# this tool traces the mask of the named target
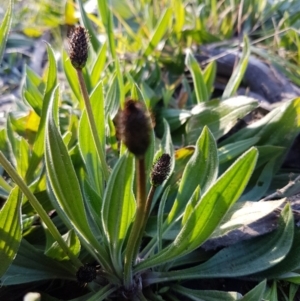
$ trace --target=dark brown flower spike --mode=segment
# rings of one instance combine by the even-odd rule
[[[130,151],[137,157],[143,157],[147,150],[149,146],[150,142],[150,135],[151,123],[150,118],[144,107],[142,103],[130,99],[125,102],[124,110],[121,113],[119,125],[119,129],[124,143]]]
[[[77,272],[76,275],[77,281],[80,283],[86,283],[91,282],[96,279],[97,273],[97,271],[96,266],[85,264],[85,265],[80,267]]]
[[[71,33],[69,37],[69,56],[72,64],[74,68],[78,69],[82,69],[85,65],[88,57],[89,39],[89,36],[87,31],[84,27],[78,26]]]
[[[165,181],[168,176],[170,172],[170,168],[171,158],[169,154],[163,154],[155,163],[153,166],[151,174],[151,185],[155,187],[160,185]]]

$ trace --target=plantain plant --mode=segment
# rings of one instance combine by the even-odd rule
[[[57,286],[72,288],[63,299],[88,300],[260,300],[274,296],[278,279],[297,284],[300,264],[299,231],[294,225],[292,210],[284,198],[276,201],[255,202],[265,196],[276,173],[300,128],[299,117],[300,99],[294,99],[277,108],[260,120],[218,143],[218,139],[228,132],[236,119],[242,117],[258,106],[257,100],[246,97],[233,97],[247,64],[249,53],[249,40],[244,38],[245,47],[239,67],[226,88],[222,99],[210,100],[214,72],[212,63],[203,73],[191,52],[187,53],[185,63],[192,75],[195,86],[195,103],[191,109],[162,108],[154,122],[155,92],[142,81],[144,68],[138,58],[136,69],[122,76],[120,63],[116,55],[112,31],[107,31],[110,52],[114,62],[110,78],[101,78],[99,72],[103,67],[107,50],[107,44],[100,45],[81,5],[83,22],[90,32],[80,26],[75,28],[69,37],[69,51],[62,54],[62,62],[67,81],[76,100],[71,104],[58,80],[57,63],[53,49],[47,44],[48,64],[44,77],[39,76],[27,67],[22,95],[30,110],[22,117],[8,115],[6,128],[0,131],[0,163],[4,169],[0,178],[1,196],[6,200],[0,212],[0,271],[3,300],[14,293],[16,299],[30,291],[39,291],[41,300],[55,300]],[[212,248],[207,247],[209,243],[226,238],[230,233],[264,218],[275,210],[281,211],[276,229],[269,234]],[[204,288],[203,281],[218,279],[245,277],[253,282],[247,292],[210,290]],[[173,12],[167,8],[158,24],[156,33],[144,50],[144,55],[150,55],[163,33],[159,26],[165,25]],[[112,17],[105,2],[98,1],[101,16],[108,29],[112,26]],[[11,15],[10,9],[3,23],[5,28],[0,38],[6,39]],[[161,135],[159,139],[154,130],[154,123],[161,121]],[[272,287],[267,286],[266,279],[275,279]],[[175,142],[183,135],[184,145]],[[165,91],[164,102],[170,99]]]

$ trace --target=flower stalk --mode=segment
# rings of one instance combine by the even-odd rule
[[[136,101],[130,99],[125,102],[124,109],[121,114],[120,122],[119,124],[123,142],[127,147],[129,151],[135,155],[136,159],[136,184],[137,186],[136,191],[137,207],[135,216],[129,237],[125,253],[124,270],[124,286],[129,291],[134,284],[133,281],[132,268],[136,261],[140,243],[143,232],[143,225],[148,216],[147,215],[146,183],[145,154],[150,144],[150,127],[151,129],[150,119],[142,104]]]
[[[152,186],[147,197],[146,188],[146,176],[145,155],[150,143],[150,119],[141,103],[131,100],[127,100],[125,103],[124,109],[121,114],[120,128],[123,142],[127,147],[136,157],[136,189],[137,206],[136,213],[130,233],[125,253],[124,272],[124,287],[129,291],[134,285],[132,271],[133,266],[135,265],[138,258],[139,250],[143,235],[148,219],[154,194],[157,186],[161,185],[168,175],[170,170],[170,156],[166,154],[162,155],[160,159],[154,164],[151,175],[151,182]]]
[[[170,165],[171,159],[170,155],[166,154],[163,154],[155,163],[153,166],[150,178],[151,178],[151,187],[147,197],[145,206],[141,220],[141,222],[139,230],[139,235],[137,239],[137,243],[136,248],[134,254],[135,258],[138,254],[139,248],[147,222],[149,217],[152,201],[157,187],[161,185],[165,181],[169,174],[170,170]]]
[[[76,69],[82,95],[84,100],[85,106],[86,111],[92,135],[96,148],[99,159],[101,163],[102,169],[103,174],[106,181],[108,180],[109,176],[109,170],[105,159],[105,155],[101,146],[101,144],[97,130],[96,125],[95,119],[93,114],[91,105],[89,97],[81,69]]]
[[[125,256],[124,271],[124,282],[125,288],[129,289],[132,285],[133,281],[132,271],[132,267],[135,263],[143,231],[142,226],[145,219],[147,219],[146,194],[145,188],[146,188],[145,163],[145,159],[136,159],[137,169],[137,206],[135,220],[134,220],[127,245]]]
[[[104,153],[99,137],[97,130],[95,119],[93,114],[89,96],[84,79],[83,75],[82,70],[86,64],[88,56],[89,37],[87,31],[82,27],[78,25],[72,33],[69,39],[69,54],[71,62],[76,71],[80,87],[84,102],[89,124],[91,131],[92,136],[96,147],[97,154],[101,163],[102,167],[102,171],[105,179],[107,182],[109,175],[109,169],[106,162]]]

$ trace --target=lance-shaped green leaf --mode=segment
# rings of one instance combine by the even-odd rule
[[[182,286],[178,285],[174,285],[171,289],[177,293],[181,295],[189,297],[191,300],[200,301],[233,301],[240,300],[241,296],[242,295],[236,292],[227,292],[212,290],[198,290],[186,288]],[[259,300],[258,298],[256,301]]]
[[[45,86],[45,82],[44,82],[42,77],[38,75],[35,71],[28,66],[25,67],[26,76],[26,80],[28,79],[31,83],[33,85],[37,88],[40,93],[42,93],[44,90]]]
[[[299,285],[300,283],[300,274],[298,273],[293,272],[289,272],[287,273],[286,273],[277,277],[280,280],[288,281],[288,282]]]
[[[160,116],[161,114],[162,118],[166,119],[170,127],[171,131],[174,131],[179,128],[184,124],[186,123],[186,122],[192,115],[190,111],[181,109],[162,108],[160,111]],[[195,138],[195,142],[201,132],[201,130],[200,130],[196,139]]]
[[[178,191],[176,199],[172,208],[168,216],[168,224],[172,223],[180,215],[181,215],[187,203],[187,200],[189,200],[197,186],[200,186],[200,190],[204,193],[212,183],[216,180],[218,173],[218,159],[217,148],[215,140],[209,129],[205,127],[202,132],[196,144],[195,150],[184,170]]]
[[[75,96],[77,101],[82,105],[83,103],[82,95],[80,91],[80,88],[78,79],[75,68],[73,67],[68,55],[65,50],[64,52],[63,50],[62,57],[62,62],[65,74],[66,77],[70,87]]]
[[[279,222],[279,228],[272,233],[250,240],[239,243],[223,249],[210,259],[201,265],[179,271],[172,271],[160,274],[160,277],[167,277],[171,280],[180,279],[197,279],[208,278],[231,277],[239,277],[253,274],[254,273],[265,270],[281,262],[287,255],[291,248],[294,234],[293,215],[290,207],[288,204],[282,212]]]
[[[228,246],[241,239],[244,240],[249,236],[254,237],[261,235],[260,231],[255,231],[259,227],[264,224],[265,218],[273,212],[279,209],[287,200],[285,198],[276,201],[254,202],[236,202],[229,210],[223,218],[220,224],[203,246],[204,248],[215,249],[220,245],[224,246]],[[178,223],[168,232],[164,233],[163,239],[170,240],[174,240],[180,230],[180,224]],[[149,223],[147,230],[147,235],[151,237],[155,237],[157,231],[154,224]],[[254,227],[254,233],[249,233],[247,237],[243,229],[248,226],[253,230],[253,223],[258,224]],[[195,208],[191,206],[193,203],[193,198],[191,198],[188,205],[191,209]],[[263,233],[268,232],[269,228],[265,228]],[[188,207],[187,207],[185,211],[186,216],[188,212]],[[260,219],[261,223],[255,223]],[[231,235],[233,231],[239,231],[237,232]],[[300,266],[300,259],[298,261]],[[300,252],[298,257],[300,258]],[[185,219],[184,215],[183,219]]]
[[[265,218],[273,212],[278,210],[282,206],[286,203],[286,198],[274,201],[258,202],[242,202],[240,201],[234,204],[227,213],[222,220],[221,224],[218,226],[210,237],[210,241],[217,238],[224,237],[224,245],[229,245],[233,242],[228,238],[230,232],[239,229],[243,229],[244,227],[251,226],[251,224],[261,220],[263,225],[263,218]],[[257,236],[261,235],[261,233],[257,232],[252,236]],[[238,235],[235,235],[234,238],[239,239]],[[245,237],[245,233],[243,232],[240,234]]]
[[[78,257],[80,250],[80,242],[76,234],[73,229],[72,229],[62,236],[70,250],[74,255],[74,256]],[[52,258],[56,259],[60,261],[65,260],[69,260],[69,258],[65,253],[64,251],[56,241],[46,250],[45,255],[46,255]]]
[[[220,164],[224,163],[233,159],[244,152],[252,146],[259,141],[260,137],[252,137],[254,138],[249,138],[244,140],[235,142],[236,143],[227,144],[222,147],[218,149],[219,160],[219,164]]]
[[[243,52],[240,59],[238,64],[233,72],[231,77],[223,93],[223,94],[222,98],[225,99],[230,97],[234,95],[234,94],[237,90],[244,76],[245,72],[247,68],[250,55],[250,45],[248,37],[245,34],[243,41]]]
[[[192,75],[194,87],[196,95],[197,103],[206,102],[209,98],[207,89],[202,72],[198,62],[197,61],[194,57],[191,51],[188,51],[186,57],[186,62],[185,62],[190,71]]]
[[[257,162],[256,169],[257,169],[264,166],[266,164],[271,160],[273,160],[279,156],[282,156],[284,152],[285,154],[286,148],[285,146],[284,146],[264,145],[262,146],[256,146],[258,150],[259,154],[259,157]]]
[[[110,117],[112,119],[115,117],[119,109],[120,104],[120,100],[121,94],[119,82],[117,77],[116,73],[115,73],[112,78],[110,83],[105,102],[105,115]]]
[[[195,209],[196,206],[199,200],[200,196],[200,186],[197,186],[193,194],[189,200],[189,201],[186,206],[184,213],[184,214],[182,217],[182,222],[183,226],[185,224],[187,220]]]
[[[4,205],[1,209],[0,214],[0,263],[1,261],[0,270],[0,278],[4,274],[14,259],[17,253],[22,236],[21,213],[21,195],[19,189],[16,187],[12,189],[12,190],[9,196]]]
[[[278,295],[277,291],[278,291],[277,285],[277,281],[275,279],[272,283],[271,287],[267,287],[264,293],[263,298],[262,300],[279,301],[278,299]]]
[[[54,196],[52,199],[54,200],[54,204],[53,204],[60,214],[64,214],[75,229],[77,233],[84,240],[85,246],[89,245],[93,246],[94,250],[97,254],[101,263],[110,271],[110,266],[108,256],[106,252],[93,235],[88,223],[82,196],[77,176],[67,149],[58,130],[57,122],[58,118],[58,103],[59,95],[58,88],[56,88],[50,103],[47,120],[45,147],[45,158],[48,177]]]
[[[44,81],[32,70],[27,66],[26,65],[25,74],[25,82],[23,88],[23,95],[26,100],[28,103],[36,113],[37,115],[41,116],[43,101]]]
[[[292,243],[294,229],[293,220],[293,215],[290,207],[288,204],[282,212],[282,216],[279,227],[275,232],[255,239],[246,241],[229,247],[222,250],[209,260],[203,264],[194,269],[194,271],[198,270],[198,277],[200,275],[211,278],[218,277],[235,277],[249,275],[257,272],[262,271],[275,265],[284,259],[291,247]]]
[[[256,136],[260,137],[260,141],[259,145],[268,145],[266,144],[275,145],[285,145],[285,142],[289,142],[299,130],[300,124],[299,118],[300,110],[300,98],[297,98],[285,103],[273,110],[268,114],[257,122],[253,123],[222,142],[224,144],[230,142],[234,142],[241,139],[245,139],[251,137]],[[290,133],[287,137],[284,136],[288,133]],[[291,129],[292,131],[290,134]]]
[[[103,180],[101,162],[100,162],[92,135],[87,116],[86,112],[85,110],[82,114],[79,126],[79,143],[81,155],[85,163],[86,168],[88,173],[90,182],[93,189],[102,197],[104,187],[103,186]],[[103,88],[101,83],[99,83],[92,93],[91,98],[91,103],[92,107],[93,115],[97,117],[96,122],[97,130],[102,148],[103,154],[105,150],[105,124],[104,107]]]
[[[284,259],[274,266],[271,267],[263,271],[251,276],[253,278],[260,279],[267,278],[271,279],[278,278],[282,279],[286,276],[282,276],[288,274],[289,272],[300,268],[300,229],[297,227],[295,227],[294,232],[294,236],[292,245],[288,253],[285,257]]]
[[[205,69],[204,68],[203,75],[204,81],[206,85],[208,95],[210,98],[211,93],[213,92],[215,79],[216,75],[217,67],[217,65],[215,61],[213,61],[209,63]]]
[[[63,263],[48,257],[40,250],[38,250],[30,244],[24,239],[22,239],[17,255],[15,259],[5,274],[3,278],[3,285],[7,286],[14,285],[18,285],[23,283],[27,283],[51,279],[66,279],[75,281],[76,279],[74,269],[72,262],[68,261],[64,261]]]
[[[107,44],[108,43],[104,42],[97,55],[97,57],[92,67],[90,79],[92,87],[95,87],[99,80],[100,80],[102,71],[103,71],[106,60],[107,54]]]
[[[280,167],[283,159],[284,159],[289,148],[300,131],[300,98],[296,98],[292,100],[284,103],[270,112],[270,113],[258,121],[246,127],[222,142],[221,146],[227,144],[257,136],[261,138],[256,145],[262,145],[285,146],[286,150],[278,157],[276,167]]]
[[[111,255],[115,264],[120,268],[122,264],[121,259],[121,249],[129,227],[132,221],[135,211],[135,200],[132,187],[134,175],[134,163],[133,156],[127,153],[121,157],[115,166],[109,179],[104,197],[102,211],[102,221],[106,236],[109,244]]]
[[[170,129],[169,125],[166,120],[163,120],[164,126],[164,134],[161,141],[161,149],[165,152],[171,155],[172,160],[174,160],[174,146],[172,140]],[[175,162],[171,163],[174,164],[174,163]],[[173,169],[172,167],[171,170]]]
[[[52,103],[49,108],[49,113],[48,117],[46,141],[46,165],[49,178],[53,191],[64,211],[70,218],[73,223],[80,229],[84,229],[87,225],[85,219],[85,212],[81,193],[75,171],[71,160],[56,126],[52,111],[53,101],[57,101],[58,97],[58,88],[54,92]]]
[[[21,177],[25,177],[28,168],[29,156],[30,151],[29,150],[29,146],[27,141],[22,137],[16,137],[12,127],[11,117],[9,116],[8,115],[7,122],[7,134],[9,145],[11,149],[14,163],[15,163],[17,171]]]
[[[9,31],[11,26],[12,18],[12,14],[13,2],[14,1],[10,0],[9,3],[7,11],[2,22],[0,26],[0,64],[2,60],[2,58],[6,44],[6,43],[8,36]]]
[[[39,125],[38,132],[37,132],[33,147],[31,159],[29,163],[29,167],[27,171],[26,178],[30,183],[34,174],[44,154],[44,149],[45,127],[46,121],[48,108],[52,94],[56,86],[57,72],[55,57],[52,49],[48,44],[47,46],[48,58],[49,62],[47,75],[46,86],[43,98],[43,103],[41,119]]]
[[[137,265],[136,271],[144,270],[148,268],[184,255],[190,252],[205,242],[213,232],[229,209],[235,202],[239,198],[248,182],[256,163],[257,157],[257,149],[252,148],[243,155],[217,180],[215,184],[210,187],[202,197],[189,217],[174,241],[166,248],[159,253]]]
[[[258,102],[255,99],[243,96],[238,96],[223,100],[212,100],[208,102],[204,102],[195,106],[191,111],[193,116],[189,119],[186,125],[187,143],[194,144],[202,130],[204,126],[208,126],[211,131],[216,139],[219,138],[225,134],[235,125],[238,118],[242,118],[258,106]],[[254,135],[251,135],[246,138],[254,137]]]
[[[161,200],[159,204],[159,207],[157,216],[156,233],[155,233],[157,240],[158,250],[160,251],[162,248],[162,243],[163,225],[163,221],[165,206],[167,199],[168,194],[170,190],[170,186],[168,186],[165,190],[161,198]]]
[[[112,294],[117,290],[117,287],[112,286],[110,283],[95,292],[89,293],[85,295],[71,300],[72,301],[97,301],[108,300],[108,297]],[[48,300],[51,301],[53,300]]]
[[[6,182],[6,180],[2,177],[4,176],[0,176],[0,197],[4,198],[2,199],[7,199],[10,192],[12,188],[12,186]]]
[[[10,146],[12,151],[13,157],[13,161],[15,161],[16,169],[19,175],[24,178],[27,172],[28,168],[28,163],[30,158],[29,155],[30,152],[28,142],[22,137],[15,137],[14,133],[12,128],[11,119],[9,116],[7,119],[7,135]]]
[[[255,185],[251,185],[252,188],[245,194],[240,198],[240,201],[257,201],[261,199],[264,196],[268,189],[270,185],[273,178],[274,167],[276,163],[276,159],[271,159],[265,166],[256,181]]]
[[[266,282],[265,280],[263,281],[257,285],[244,296],[244,297],[238,300],[242,301],[253,301],[262,300],[266,287]]]
[[[100,197],[98,193],[92,188],[86,177],[84,180],[83,186],[82,186],[87,213],[88,219],[92,230],[95,236],[102,236],[103,231],[102,224],[101,214],[100,214],[102,206],[102,201],[103,197]]]

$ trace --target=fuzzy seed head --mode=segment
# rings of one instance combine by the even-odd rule
[[[150,118],[143,105],[139,102],[130,99],[125,102],[124,110],[121,113],[119,123],[119,128],[123,142],[127,147],[135,156],[140,158],[144,156],[149,146],[150,142],[150,135],[151,123]]]
[[[75,69],[82,69],[85,65],[88,57],[89,37],[87,30],[84,27],[78,26],[71,33],[69,39],[69,53],[70,59],[72,64]]]
[[[170,170],[171,158],[169,154],[163,154],[155,163],[153,166],[151,174],[151,185],[155,187],[160,185],[165,181],[168,176],[170,172]]]
[[[96,280],[97,272],[96,267],[94,266],[88,265],[90,264],[85,264],[85,265],[80,267],[76,273],[77,281],[81,283],[85,283],[92,282],[95,278]]]

